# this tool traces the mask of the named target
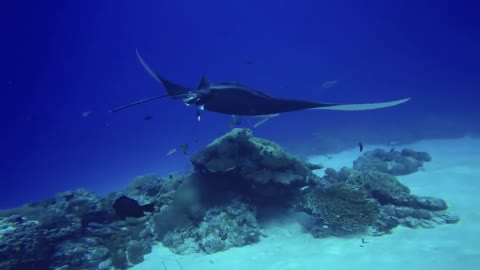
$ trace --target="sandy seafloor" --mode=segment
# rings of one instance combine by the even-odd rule
[[[255,270],[334,269],[338,270],[345,269],[393,269],[480,269],[480,139],[466,138],[458,139],[421,141],[413,144],[396,146],[398,150],[408,147],[418,151],[426,151],[431,155],[433,160],[424,166],[424,170],[410,175],[397,178],[409,187],[413,194],[438,197],[447,201],[450,212],[460,217],[460,222],[452,225],[440,225],[431,229],[411,229],[398,226],[391,234],[378,237],[364,237],[370,242],[361,247],[361,237],[315,239],[303,230],[298,221],[293,217],[285,218],[277,223],[265,225],[264,230],[267,234],[259,243],[210,255],[195,254],[182,256],[174,254],[160,244],[153,249],[152,253],[145,256],[145,261],[131,268],[138,270],[182,270],[221,270]],[[310,161],[319,162],[325,166],[338,169],[344,166],[352,167],[352,161],[360,155],[357,148],[335,154],[329,160],[326,156],[310,157]],[[386,146],[366,146],[365,151],[381,148],[390,149]]]

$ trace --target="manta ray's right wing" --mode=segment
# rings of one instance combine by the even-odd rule
[[[361,111],[379,109],[391,107],[399,105],[406,102],[412,98],[406,98],[404,99],[396,100],[392,101],[375,103],[348,104],[337,104],[324,107],[311,108],[307,110],[327,110],[350,111]],[[275,114],[271,115],[258,116],[265,118],[260,121],[254,124],[254,129],[262,125],[266,122],[272,118],[281,115],[279,114]]]
[[[323,107],[311,108],[311,110],[328,110],[349,111],[359,111],[370,110],[379,109],[396,106],[406,102],[410,100],[410,98],[406,98],[404,99],[403,99],[392,101],[376,103],[372,103],[350,104],[341,104]]]

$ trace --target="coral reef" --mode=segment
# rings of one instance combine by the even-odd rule
[[[309,229],[315,237],[334,235],[340,235],[363,232],[373,235],[379,235],[390,233],[392,229],[400,225],[412,228],[430,228],[436,225],[457,223],[459,218],[446,212],[447,208],[446,202],[439,198],[415,196],[411,194],[409,188],[399,182],[395,176],[377,171],[359,171],[347,168],[343,168],[337,172],[332,169],[327,169],[323,181],[330,184],[325,188],[317,188],[310,191],[296,204],[296,208],[318,218],[316,223]]]
[[[306,213],[318,218],[317,222],[309,229],[315,237],[328,236],[333,235],[340,236],[363,232],[377,220],[379,213],[379,206],[375,201],[368,198],[366,191],[358,188],[345,182],[345,183],[334,185],[327,189],[319,187],[313,189],[309,192],[297,203],[295,208]]]
[[[428,228],[441,224],[457,223],[459,219],[447,212],[447,204],[442,199],[412,195],[408,187],[400,183],[394,175],[410,173],[418,170],[424,162],[430,161],[428,154],[406,149],[401,152],[376,150],[366,153],[355,162],[354,168],[343,168],[338,171],[327,168],[324,176],[320,177],[313,172],[323,166],[309,163],[291,156],[278,145],[270,141],[254,137],[249,129],[235,129],[212,142],[190,159],[195,171],[186,175],[171,174],[162,178],[152,175],[138,177],[123,191],[100,196],[83,189],[61,193],[50,199],[16,208],[0,211],[0,269],[125,269],[142,261],[144,255],[150,252],[152,245],[160,242],[177,254],[200,252],[209,254],[261,241],[260,220],[271,218],[275,211],[296,210],[310,215],[316,221],[308,228],[315,237],[343,236],[361,233],[380,235],[387,233],[399,225],[415,228]],[[121,219],[113,209],[113,203],[121,196],[126,196],[142,205],[154,204],[155,208],[141,217]]]

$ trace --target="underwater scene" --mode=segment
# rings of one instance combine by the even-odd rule
[[[8,0],[1,3],[2,69],[0,79],[2,110],[0,186],[0,270],[124,270],[198,270],[433,269],[479,269],[480,261],[480,74],[480,5],[472,1],[280,1],[186,0],[18,1]]]

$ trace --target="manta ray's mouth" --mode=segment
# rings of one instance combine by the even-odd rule
[[[201,90],[195,90],[187,93],[185,98],[182,99],[186,106],[190,106],[194,105],[198,107],[203,110],[203,108],[208,99],[209,95],[209,91]]]
[[[200,95],[197,93],[190,93],[183,99],[184,103],[188,106],[191,106],[196,104],[198,103],[200,99]]]

